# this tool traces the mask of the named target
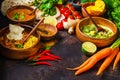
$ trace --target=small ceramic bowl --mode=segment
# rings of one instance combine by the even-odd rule
[[[40,24],[38,28],[39,33],[40,33],[42,41],[43,40],[49,40],[53,39],[56,35],[58,31],[56,27],[49,24]]]
[[[23,5],[18,5],[14,6],[8,9],[6,13],[6,15],[11,22],[16,23],[28,24],[32,24],[34,21],[36,16],[35,13],[31,14],[34,9],[29,6]]]
[[[106,11],[106,9],[104,9],[103,12],[96,12],[89,14],[93,17],[98,17],[103,16]],[[84,7],[85,9],[86,7],[94,5],[94,2],[87,2],[81,5],[83,6],[80,8]],[[83,17],[88,17],[85,11],[84,10],[84,9],[80,9],[82,10],[82,13]]]
[[[0,49],[0,53],[8,58],[13,59],[25,59],[30,56],[34,54],[36,54],[36,53],[40,48],[40,36],[38,32],[37,34],[36,30],[32,35],[36,36],[38,39],[39,40],[32,45],[30,46],[32,47],[22,48],[15,48],[6,46],[4,41],[6,41],[2,39],[7,39],[5,37],[7,32],[8,34],[9,30],[9,27],[7,26],[8,27],[4,27],[4,28],[0,30],[0,46],[1,44]],[[22,25],[22,26],[25,30],[24,31],[28,33],[32,30],[33,27],[31,27],[27,25]]]
[[[95,38],[88,36],[81,31],[81,28],[87,25],[92,24],[92,23],[89,18],[85,18],[80,21],[79,22],[76,27],[76,35],[79,40],[83,42],[88,41],[95,43],[98,47],[104,47],[109,45],[116,39],[118,30],[117,29],[116,25],[114,23],[107,19],[99,17],[93,17],[93,18],[96,23],[104,26],[107,27],[112,30],[113,33],[114,34],[107,38]]]

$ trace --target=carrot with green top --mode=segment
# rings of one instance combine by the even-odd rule
[[[75,68],[71,69],[67,68],[70,70],[77,70],[75,73],[75,75],[78,75],[86,71],[87,71],[93,67],[96,63],[102,59],[104,59],[104,58],[109,56],[113,50],[115,48],[119,46],[120,44],[120,38],[119,38],[109,47],[105,47],[107,48],[102,49],[94,54],[94,55],[89,58],[81,65]],[[112,55],[113,55],[113,54],[112,53]]]
[[[119,47],[115,47],[117,48],[114,48],[109,56],[108,57],[107,56],[105,60],[100,67],[96,75],[100,75],[110,64],[117,54],[119,50]]]
[[[113,70],[114,70],[120,60],[120,50],[117,55],[113,64]]]
[[[92,68],[97,62],[106,57],[109,56],[112,50],[110,47],[106,47],[108,48],[105,48],[97,52],[97,53],[90,57],[92,57],[92,58],[89,62],[88,64],[84,65],[85,66],[81,68],[76,71],[75,74],[76,75],[80,74]]]

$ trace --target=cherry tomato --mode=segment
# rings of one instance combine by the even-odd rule
[[[75,11],[74,10],[73,14],[75,17],[81,14],[78,13],[80,12]]]
[[[66,17],[64,18],[68,18],[68,17],[71,13],[71,11],[69,10],[66,11],[62,14]]]
[[[81,19],[83,17],[79,15],[75,17],[77,18],[75,19]]]
[[[56,26],[58,30],[63,30],[63,22],[61,22],[63,21],[59,22]]]
[[[68,4],[66,5],[70,10],[75,11],[75,9],[72,4]]]
[[[71,16],[67,17],[73,20],[75,19],[73,15],[69,15]]]
[[[66,18],[61,21],[63,22],[67,22],[67,19]]]
[[[68,9],[67,7],[61,7],[60,10],[61,15],[62,14],[66,12]]]

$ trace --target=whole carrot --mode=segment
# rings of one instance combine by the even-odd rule
[[[89,58],[83,63],[79,66],[74,68],[66,68],[69,70],[77,70],[83,67],[88,64],[91,60],[91,57]]]
[[[119,51],[115,59],[113,66],[113,70],[114,70],[120,60],[120,51]]]
[[[117,54],[119,50],[119,47],[115,47],[112,51],[110,55],[108,57],[107,56],[105,60],[100,67],[96,75],[100,75],[109,65]]]
[[[76,75],[80,74],[92,68],[97,62],[106,57],[109,56],[112,50],[110,47],[107,47],[99,51],[95,54],[92,56],[91,55],[91,59],[88,64],[84,65],[85,66],[81,68],[76,71],[75,74]]]

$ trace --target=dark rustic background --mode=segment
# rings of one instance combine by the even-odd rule
[[[44,65],[34,66],[30,66],[25,63],[24,60],[13,60],[6,58],[1,55],[0,56],[0,80],[120,80],[120,62],[117,67],[113,72],[112,69],[112,64],[108,67],[102,75],[98,76],[95,75],[100,66],[102,62],[102,61],[97,63],[93,68],[86,72],[80,75],[76,76],[74,76],[74,71],[69,71],[64,68],[69,67],[74,67],[79,65],[87,59],[87,57],[86,56],[82,54],[81,49],[81,42],[77,39],[75,35],[70,35],[66,32],[68,31],[59,31],[58,36],[57,34],[56,40],[58,41],[56,45],[53,47],[52,48],[54,54],[62,57],[63,60],[59,62],[53,62],[51,61],[52,66],[49,67]],[[6,17],[4,17],[0,12],[0,28],[7,26],[9,23],[9,22]]]

